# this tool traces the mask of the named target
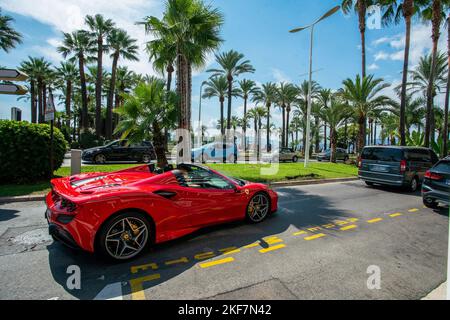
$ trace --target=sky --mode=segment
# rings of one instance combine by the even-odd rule
[[[255,74],[243,74],[238,79],[251,79],[260,84],[267,82],[291,82],[297,84],[306,80],[309,66],[309,32],[289,33],[290,29],[309,24],[340,2],[335,0],[244,0],[207,0],[204,2],[218,8],[224,14],[225,20],[221,35],[224,41],[219,51],[235,50],[244,54],[256,69]],[[14,27],[24,35],[23,43],[9,53],[0,52],[0,65],[15,69],[27,56],[45,57],[56,66],[63,59],[56,49],[62,38],[62,33],[85,27],[83,23],[85,15],[100,13],[116,22],[117,26],[125,29],[137,40],[141,49],[139,62],[121,62],[140,74],[155,74],[143,48],[152,36],[146,35],[142,27],[134,24],[149,15],[161,17],[164,9],[164,1],[159,0],[0,0],[0,6],[4,14],[12,16],[15,20]],[[318,71],[313,74],[313,79],[323,87],[335,90],[340,88],[344,79],[353,78],[361,71],[361,48],[357,17],[355,13],[345,15],[340,11],[315,26],[314,36],[313,69]],[[392,84],[384,93],[394,97],[393,88],[400,83],[404,49],[404,23],[387,27],[377,25],[377,13],[368,20],[369,27],[366,33],[367,72]],[[410,68],[414,68],[422,55],[429,53],[431,49],[431,26],[415,20],[412,25]],[[198,120],[198,112],[200,84],[210,76],[205,70],[215,66],[214,55],[210,55],[204,69],[194,71],[192,101],[192,118]],[[0,119],[10,119],[10,107],[21,107],[24,120],[30,120],[30,108],[27,102],[17,101],[16,97],[0,95]],[[219,103],[214,99],[202,99],[202,122],[214,128],[219,116]],[[243,101],[236,98],[233,102],[233,115],[243,116]],[[439,45],[440,50],[446,51],[447,31],[443,28]],[[274,110],[273,119],[279,127],[281,121],[280,110]],[[442,93],[436,100],[439,105],[445,100]],[[112,62],[108,59],[105,63],[105,68],[110,68]]]

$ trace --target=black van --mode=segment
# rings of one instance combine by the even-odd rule
[[[411,191],[416,191],[419,185],[423,180],[425,173],[439,160],[437,156],[431,149],[415,147],[369,146],[364,148],[358,161],[358,165],[359,169],[358,174],[359,178],[364,181],[368,185],[376,184],[406,187]]]

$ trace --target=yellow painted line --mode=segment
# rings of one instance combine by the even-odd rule
[[[393,218],[396,217],[400,216],[403,214],[401,213],[396,213],[388,215]]]
[[[205,253],[200,253],[194,256],[195,259],[198,260],[204,260],[212,258],[216,255],[215,254],[214,252],[203,252]]]
[[[346,226],[339,229],[343,231],[354,229],[358,227],[355,225],[348,225],[350,226]]]
[[[304,238],[304,240],[308,241],[317,239],[325,236],[326,235],[322,233],[318,233],[320,234],[317,234],[307,237]]]
[[[146,299],[143,287],[143,283],[159,279],[160,278],[160,274],[154,274],[143,277],[129,280],[132,294],[132,300],[144,300]]]
[[[303,231],[299,231],[292,234],[295,236],[302,235],[303,234],[307,234],[307,232],[302,230]]]
[[[366,222],[371,223],[376,223],[383,220],[382,218],[376,218],[374,219],[369,220]]]
[[[336,220],[335,223],[337,225],[345,225],[349,223],[348,221]]]
[[[327,229],[330,229],[336,226],[333,224],[324,224],[326,225],[323,225],[321,226]]]
[[[244,246],[244,248],[251,248],[256,247],[260,245],[259,242],[257,242]]]
[[[228,247],[230,248],[219,249],[219,252],[221,252],[226,255],[231,254],[237,253],[241,251],[241,250],[236,247]]]
[[[360,219],[356,218],[348,218],[347,221],[353,223],[358,221]]]
[[[307,230],[313,232],[317,231],[321,229],[320,227],[310,227],[312,228],[308,228]]]
[[[270,237],[263,238],[263,241],[270,245],[282,242],[284,241],[276,236],[272,236]]]
[[[182,258],[175,260],[166,261],[165,264],[166,265],[171,265],[183,263],[188,263],[189,261],[190,260],[186,257],[182,257]]]
[[[206,268],[222,264],[229,263],[234,261],[234,258],[232,257],[228,257],[226,258],[209,262],[207,262],[199,264],[201,268]]]
[[[265,253],[276,250],[286,247],[286,245],[284,244],[278,244],[280,245],[273,246],[259,250],[260,253]]]
[[[136,273],[140,271],[144,271],[150,268],[153,270],[154,270],[158,269],[158,265],[155,263],[151,263],[142,265],[135,266],[131,266],[131,273]]]
[[[416,212],[420,210],[416,208],[413,208],[407,211],[409,212],[413,213],[411,212]]]

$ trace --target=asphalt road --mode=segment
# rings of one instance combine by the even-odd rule
[[[264,299],[419,299],[446,280],[448,230],[448,208],[436,211],[424,208],[419,194],[410,194],[393,189],[370,188],[359,182],[348,182],[277,189],[280,195],[280,211],[259,225],[248,225],[242,222],[207,229],[181,239],[158,246],[134,261],[112,265],[100,261],[94,256],[68,249],[57,243],[53,243],[46,233],[46,223],[44,219],[44,204],[35,202],[0,205],[0,299]],[[69,289],[67,268],[72,265],[79,265],[81,273],[81,289]],[[366,272],[370,266],[380,271],[380,289],[368,289],[367,282],[370,275]]]

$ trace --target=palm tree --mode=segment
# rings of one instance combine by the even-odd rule
[[[155,39],[161,39],[166,45],[176,49],[177,92],[179,97],[178,109],[179,109],[178,128],[187,130],[190,130],[191,114],[192,67],[198,68],[203,67],[206,61],[208,54],[215,51],[219,46],[222,41],[219,35],[220,29],[223,24],[223,15],[217,10],[199,0],[167,0],[166,7],[162,20],[155,17],[147,17],[143,23],[147,32],[151,33]],[[190,157],[190,152],[185,152],[185,149],[190,150],[190,139],[179,139],[182,137],[177,137],[178,141],[182,140],[183,144],[178,151],[178,156],[183,158]]]
[[[160,38],[148,42],[146,46],[146,50],[150,58],[153,62],[153,66],[156,71],[162,75],[167,74],[166,90],[170,92],[172,82],[173,74],[174,70],[175,72],[174,63],[177,57],[176,48],[173,43],[169,42],[164,38]]]
[[[447,51],[448,49],[447,56],[448,60],[447,67],[447,80],[445,100],[444,111],[444,122],[443,143],[443,152],[442,156],[447,156],[448,154],[448,145],[449,125],[448,120],[449,116],[450,90],[450,12],[449,14],[446,21],[447,25]]]
[[[2,15],[1,8],[0,9],[0,47],[4,52],[9,52],[9,50],[14,49],[17,45],[22,43],[22,35],[13,28],[10,23],[14,21],[14,19],[7,15]]]
[[[306,118],[307,116],[308,97],[309,93],[309,82],[305,80],[297,87],[298,93],[298,107],[302,112],[303,116]],[[311,97],[313,103],[318,98],[321,87],[317,82],[313,81],[311,85]],[[303,132],[303,146],[306,147],[306,128]],[[317,142],[318,140],[319,131],[317,130],[314,135]],[[305,118],[304,123],[306,126],[306,120]]]
[[[421,57],[418,64],[414,70],[410,71],[410,76],[411,80],[407,84],[409,94],[422,94],[426,98],[429,85],[432,66],[432,54]],[[445,53],[438,53],[435,64],[435,68],[434,77],[432,82],[434,83],[433,88],[432,96],[433,98],[439,93],[443,91],[443,89],[447,82],[446,73],[447,75],[447,58]],[[398,86],[396,89],[399,90]]]
[[[409,54],[410,50],[411,30],[411,23],[412,17],[420,12],[419,4],[413,0],[405,0],[401,1],[397,0],[379,0],[378,3],[384,10],[383,16],[382,20],[386,26],[393,22],[398,25],[402,15],[406,24],[405,39],[405,43],[403,67],[401,91],[400,100],[401,98],[400,107],[400,144],[405,147],[406,143],[405,117],[406,103],[406,95],[408,76]]]
[[[109,46],[112,51],[111,54],[111,58],[113,59],[111,75],[110,87],[108,97],[106,115],[106,139],[111,139],[112,135],[112,118],[113,102],[116,85],[116,80],[118,64],[120,58],[127,60],[134,61],[138,61],[138,47],[136,44],[136,40],[131,38],[125,30],[119,29],[113,29],[108,36],[108,40]]]
[[[413,126],[417,126],[418,133],[420,133],[422,124],[422,120],[424,119],[426,112],[425,108],[423,107],[425,103],[425,99],[421,97],[414,97],[413,94],[409,94],[406,96],[405,125],[407,128],[411,128]],[[400,104],[394,103],[388,110],[400,118]],[[408,130],[406,136],[408,136],[409,132]]]
[[[216,76],[218,77],[213,77],[209,79],[206,83],[205,92],[204,90],[203,98],[209,98],[207,99],[215,98],[219,98],[220,108],[220,129],[221,135],[225,135],[224,124],[224,106],[225,96],[227,93],[228,87],[228,83],[226,77],[222,76]]]
[[[361,37],[362,62],[362,77],[364,78],[366,75],[366,59],[365,40],[366,20],[366,16],[367,8],[372,5],[377,1],[374,0],[342,0],[342,4],[341,4],[343,12],[347,15],[353,8],[357,12],[358,16],[359,24],[359,29]]]
[[[343,98],[349,102],[357,119],[359,128],[358,143],[358,151],[360,152],[365,145],[366,127],[366,122],[368,114],[375,109],[392,105],[392,101],[389,97],[380,94],[381,91],[390,86],[390,84],[384,83],[384,80],[380,78],[374,80],[373,75],[361,79],[360,75],[357,75],[355,81],[349,78],[343,81],[344,89],[342,93]]]
[[[321,118],[329,124],[330,130],[330,136],[331,150],[330,161],[336,163],[336,156],[337,140],[338,138],[337,133],[337,129],[342,125],[349,115],[348,105],[344,103],[341,99],[333,98],[327,108],[321,108],[319,112]]]
[[[425,139],[425,147],[429,147],[431,142],[434,141],[434,131],[433,102],[434,83],[438,54],[438,45],[440,34],[440,29],[443,18],[445,19],[447,11],[443,11],[443,7],[447,7],[450,3],[448,0],[425,0],[425,8],[423,9],[422,16],[424,20],[431,21],[432,27],[432,41],[433,43],[431,57],[432,55],[431,71],[429,75],[429,80],[427,90],[426,110]]]
[[[81,121],[81,125],[84,130],[87,130],[89,126],[88,117],[88,108],[87,91],[85,71],[84,69],[86,60],[89,60],[90,56],[95,50],[95,44],[90,37],[88,32],[81,30],[70,33],[64,33],[63,44],[57,49],[63,56],[65,58],[72,55],[71,61],[78,61],[79,67],[81,90],[81,102],[82,106]]]
[[[320,110],[326,109],[328,108],[333,96],[331,89],[320,89],[317,97],[318,103]],[[327,121],[323,119],[324,123],[324,150],[328,149],[327,148]],[[330,141],[330,146],[331,144],[331,139]]]
[[[231,121],[232,99],[233,84],[234,78],[244,73],[254,73],[255,70],[248,60],[241,61],[244,59],[244,55],[233,50],[219,54],[216,54],[216,62],[220,65],[222,69],[210,69],[206,72],[212,72],[213,76],[222,75],[226,77],[228,84],[228,94],[227,125],[227,130],[230,130]]]
[[[276,95],[277,102],[282,111],[282,117],[281,140],[281,147],[287,147],[288,143],[288,134],[290,106],[294,101],[297,95],[297,91],[294,85],[282,82],[277,89]],[[289,113],[288,110],[288,105],[289,107]],[[288,114],[286,118],[286,113]]]
[[[103,53],[108,53],[108,46],[103,45],[105,39],[114,27],[114,22],[110,19],[106,19],[100,14],[94,15],[96,16],[87,15],[85,19],[85,23],[90,29],[93,42],[95,41],[97,44],[97,74],[95,88],[95,101],[96,115],[95,119],[96,123],[96,131],[97,139],[100,135],[101,129],[101,112],[102,100],[103,66]]]
[[[253,101],[257,103],[263,103],[266,108],[266,116],[267,122],[266,126],[268,129],[266,133],[266,139],[267,143],[266,148],[266,152],[270,152],[271,148],[270,139],[270,111],[272,104],[276,101],[277,97],[277,86],[273,83],[269,82],[262,85],[261,89],[258,93],[254,95]]]
[[[399,121],[399,117],[391,113],[383,113],[381,116],[381,138],[384,145],[384,143],[387,138],[388,142],[387,145],[395,145],[396,143],[396,136],[398,135]]]
[[[248,111],[248,117],[249,119],[253,119],[254,123],[255,136],[257,153],[257,161],[261,160],[260,159],[261,141],[261,136],[260,132],[262,127],[262,118],[267,117],[267,109],[264,107],[258,107],[258,106]]]
[[[29,81],[31,109],[31,123],[37,123],[36,95],[36,83],[38,75],[39,63],[39,59],[29,56],[27,61],[22,62],[19,69],[24,72],[30,77],[28,79]]]
[[[164,80],[153,80],[148,83],[139,83],[132,93],[124,95],[124,103],[123,107],[114,111],[121,115],[121,119],[114,133],[122,133],[122,138],[127,138],[131,143],[145,140],[152,139],[157,159],[158,167],[163,168],[168,165],[164,147],[164,138],[162,130],[164,126],[176,121],[176,102],[177,98],[175,92],[166,92]]]
[[[246,115],[247,113],[247,109],[248,99],[253,97],[258,91],[259,90],[254,81],[245,79],[240,81],[239,82],[239,97],[241,97],[244,101],[244,112],[242,120],[243,122],[242,126],[243,130],[243,147],[245,153],[247,150],[246,139],[247,119]]]
[[[68,62],[61,62],[60,67],[56,68],[56,74],[58,78],[65,83],[64,88],[65,98],[66,126],[70,129],[71,109],[71,101],[73,90],[73,82],[76,81],[79,72],[75,64],[71,62],[67,61]]]

